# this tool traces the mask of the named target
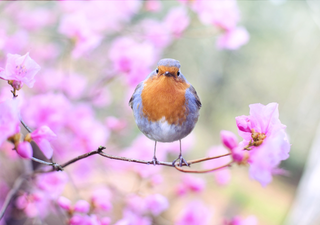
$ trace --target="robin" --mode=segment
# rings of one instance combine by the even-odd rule
[[[188,167],[188,164],[181,154],[181,139],[187,136],[193,129],[199,117],[199,110],[201,106],[200,100],[194,88],[186,79],[180,71],[180,62],[174,59],[167,58],[159,60],[157,68],[148,75],[145,80],[138,84],[129,102],[130,107],[132,108],[137,126],[147,137],[155,141],[153,163],[155,165],[159,163],[156,157],[156,146],[157,142],[173,142],[179,140],[180,144],[180,152],[179,157],[172,162],[173,167],[178,159],[180,168],[184,162]]]

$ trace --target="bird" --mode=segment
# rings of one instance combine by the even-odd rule
[[[142,133],[150,139],[155,141],[154,150],[154,155],[152,161],[153,165],[160,164],[156,157],[156,150],[157,142],[172,142],[180,140],[180,155],[172,162],[172,166],[175,166],[176,161],[179,160],[178,166],[189,165],[186,160],[182,157],[181,146],[181,140],[189,134],[193,129],[199,118],[199,111],[202,105],[199,97],[195,89],[185,78],[180,69],[180,62],[177,60],[169,58],[164,58],[159,61],[156,68],[141,82],[136,87],[132,96],[129,101],[129,105],[133,111],[136,124]]]

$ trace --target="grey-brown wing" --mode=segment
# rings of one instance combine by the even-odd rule
[[[133,110],[133,100],[134,102],[135,95],[138,90],[138,88],[139,90],[143,83],[144,82],[142,82],[140,83],[139,83],[135,89],[133,94],[132,95],[132,96],[129,101],[129,105]]]
[[[189,90],[191,93],[195,98],[195,102],[199,110],[201,108],[202,104],[200,100],[199,96],[198,96],[196,91],[192,85],[190,85]]]

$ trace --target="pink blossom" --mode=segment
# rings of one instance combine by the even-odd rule
[[[237,147],[238,143],[236,135],[230,131],[222,130],[220,133],[221,140],[225,147],[226,147],[231,150],[232,149],[236,147]]]
[[[127,196],[126,200],[127,204],[127,208],[131,211],[139,215],[141,215],[145,214],[148,210],[145,198],[142,197],[138,195],[132,194],[128,196]]]
[[[179,38],[182,34],[183,31],[188,27],[189,23],[189,19],[187,11],[188,10],[184,7],[180,6],[178,7],[172,8],[168,13],[165,19],[164,18],[164,23],[166,27],[170,32],[173,35],[177,38]]]
[[[53,11],[45,8],[35,8],[37,9],[31,11],[27,10],[20,10],[19,13],[14,14],[16,17],[16,23],[17,23],[22,27],[26,28],[28,30],[32,31],[40,29],[46,26],[48,26],[52,25],[55,21],[55,16],[53,13]]]
[[[156,175],[151,176],[150,180],[150,184],[153,186],[156,186],[162,183],[163,183],[164,178],[163,177],[161,174],[154,174]]]
[[[31,137],[34,142],[38,145],[40,149],[43,153],[48,159],[52,157],[53,153],[53,150],[49,142],[50,141],[57,136],[55,134],[48,126],[41,126],[41,127],[35,130],[31,133]]]
[[[146,199],[146,204],[147,208],[154,216],[158,216],[159,215],[169,207],[169,202],[167,198],[166,199],[163,195],[157,194],[153,194],[155,195],[149,195]]]
[[[1,132],[0,139],[0,145],[9,137],[19,132],[19,126],[20,122],[18,104],[18,100],[16,99],[12,99],[2,102],[0,102],[0,134]]]
[[[152,223],[152,219],[144,216],[138,215],[129,210],[124,210],[123,217],[121,220],[117,221],[114,225],[151,225]]]
[[[207,225],[209,221],[212,214],[212,210],[209,210],[202,202],[198,201],[193,201],[187,204],[187,206],[183,208],[183,210],[177,219],[175,223],[175,225],[199,225],[199,224],[203,225]]]
[[[160,0],[147,0],[145,3],[145,7],[147,11],[153,12],[157,12],[161,10],[162,6],[162,4]]]
[[[231,154],[232,152],[232,159],[239,164],[247,164],[247,163],[249,156],[249,152],[243,150],[246,146],[246,142],[240,142],[238,147],[232,149]]]
[[[109,130],[98,121],[96,120],[93,109],[89,104],[81,104],[73,108],[72,112],[69,112],[69,116],[67,122],[68,127],[73,133],[77,135],[75,140],[73,137],[71,141],[74,147],[78,148],[78,153],[82,149],[83,153],[91,151],[97,148],[97,146],[104,145],[108,139],[110,134]]]
[[[72,73],[74,74],[68,74],[68,75],[63,77],[63,81],[60,86],[63,91],[72,99],[77,99],[81,97],[84,92],[87,85],[87,79],[83,76],[76,74]]]
[[[116,118],[117,117],[110,116],[108,117],[107,117],[105,121],[106,121],[106,124],[109,129],[113,131],[120,131],[127,127],[127,122],[125,120]]]
[[[28,204],[28,200],[27,197],[28,197],[26,193],[23,194],[17,197],[15,201],[15,205],[18,209],[22,209],[26,208]]]
[[[23,117],[27,124],[31,127],[39,127],[45,125],[51,128],[54,132],[58,132],[66,123],[67,119],[66,114],[67,116],[71,107],[71,104],[67,98],[61,94],[47,93],[45,94],[40,94],[28,99],[28,101],[24,104],[22,112],[23,113]]]
[[[102,210],[107,212],[111,210],[112,209],[111,198],[112,194],[111,194],[110,190],[109,190],[105,188],[97,188],[99,189],[95,189],[92,193],[93,193],[91,197],[91,203],[96,210]]]
[[[222,169],[215,171],[214,175],[217,183],[222,186],[225,185],[226,185],[230,182],[231,178],[231,174],[229,169],[227,168],[223,168],[225,169]]]
[[[225,30],[230,30],[236,27],[237,24],[240,18],[236,0],[220,0],[218,1],[214,0],[210,1],[204,0],[196,0],[198,1],[193,1],[192,8],[198,15],[201,22],[205,24],[209,24],[218,26]]]
[[[161,22],[156,20],[150,19],[146,19],[141,22],[140,27],[141,27],[143,31],[142,32],[141,38],[150,42],[157,48],[155,49],[162,49],[166,47],[173,41],[173,37],[171,31],[166,27],[168,26],[165,22]]]
[[[18,207],[23,207],[23,210],[27,217],[32,218],[36,217],[45,218],[49,212],[50,205],[49,202],[46,197],[45,193],[40,192],[36,192],[28,195],[24,195],[27,201],[27,205],[26,202],[19,201],[16,203]]]
[[[250,177],[259,181],[264,186],[272,181],[272,174],[276,171],[281,161],[286,159],[289,157],[290,145],[285,129],[285,125],[281,124],[279,119],[278,104],[276,103],[271,103],[266,106],[258,103],[250,105],[250,116],[243,116],[235,118],[239,121],[247,121],[251,130],[250,132],[240,126],[238,131],[240,136],[244,138],[242,144],[243,146],[248,145],[251,149],[249,152],[249,158],[248,162],[250,165]]]
[[[105,87],[101,89],[95,89],[90,92],[90,96],[94,96],[92,98],[92,103],[95,107],[100,108],[106,107],[107,106],[111,104],[112,100],[112,96],[109,90]]]
[[[32,158],[33,152],[31,145],[29,142],[20,142],[17,148],[17,153],[23,158],[29,159]]]
[[[246,218],[245,219],[239,216],[234,217],[231,221],[225,221],[224,225],[258,225],[258,222],[256,217],[254,216],[249,216]]]
[[[59,197],[57,202],[60,207],[65,210],[69,211],[73,210],[72,209],[71,201],[68,198],[61,196]]]
[[[61,194],[64,189],[67,182],[68,182],[68,178],[66,174],[60,171],[56,171],[58,172],[52,172],[38,175],[36,179],[36,184],[38,188],[42,191],[46,193],[46,198],[52,198],[50,199],[57,198]]]
[[[39,70],[40,70],[40,66],[32,59],[31,58],[28,53],[22,56],[15,54],[9,54],[11,53],[7,54],[7,61],[6,63],[5,70],[0,73],[0,78],[7,80],[12,80],[17,82],[15,86],[19,89],[18,87],[22,87],[23,83],[24,83],[31,88],[32,88],[35,82],[35,81],[34,77]]]
[[[123,24],[130,21],[131,17],[135,15],[139,10],[143,2],[135,0],[136,1],[103,1],[81,2],[71,2],[67,1],[60,4],[63,10],[70,14],[79,12],[84,15],[88,21],[95,21],[95,23],[90,23],[90,26],[93,31],[101,33],[102,32],[113,33],[111,32],[119,31],[123,28]]]
[[[82,12],[76,12],[78,13],[69,14],[63,17],[59,27],[59,32],[65,35],[70,38],[75,40],[75,47],[72,52],[72,57],[78,58],[85,53],[97,47],[100,43],[102,39],[102,36],[91,29],[90,24],[86,15]]]
[[[101,225],[110,225],[111,223],[111,219],[109,217],[105,217],[101,219],[100,220]]]
[[[78,200],[74,206],[74,210],[77,212],[84,213],[88,213],[90,209],[90,205],[87,201],[83,200],[79,200],[79,202]]]
[[[37,81],[34,86],[33,89],[37,91],[38,95],[39,93],[46,93],[54,90],[58,90],[63,82],[64,76],[64,75],[61,71],[53,69],[47,69],[43,71],[43,73],[37,79]]]
[[[109,51],[109,57],[113,64],[115,71],[119,72],[124,74],[129,85],[135,86],[142,80],[152,71],[150,67],[155,65],[156,58],[154,46],[150,43],[146,42],[140,43],[128,37],[117,38],[113,43]]]
[[[251,124],[250,117],[251,116],[238,116],[240,117],[236,117],[236,123],[239,130],[245,132],[251,132],[251,128],[254,127],[254,124]]]
[[[77,215],[74,215],[70,218],[69,223],[71,225],[83,225],[85,224],[84,217],[84,216],[76,214]]]
[[[193,176],[188,174],[184,176],[183,175],[183,179],[182,184],[191,191],[196,192],[200,192],[204,190],[206,186],[206,183],[204,179],[199,177]]]
[[[101,224],[98,219],[96,215],[81,215],[75,214],[77,215],[73,215],[69,221],[69,224],[72,225],[101,225]]]
[[[30,40],[30,33],[24,30],[18,29],[14,34],[7,37],[3,50],[8,53],[11,52],[21,52],[25,51],[27,45],[29,44]]]
[[[229,30],[224,33],[220,36],[218,38],[217,43],[217,47],[220,49],[224,49],[235,50],[249,42],[250,36],[246,29],[242,27],[238,27],[231,30]]]

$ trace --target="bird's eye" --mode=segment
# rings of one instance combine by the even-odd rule
[[[179,70],[177,73],[177,76],[181,75],[180,74]]]
[[[156,70],[156,73],[160,72],[159,71],[158,67]]]

